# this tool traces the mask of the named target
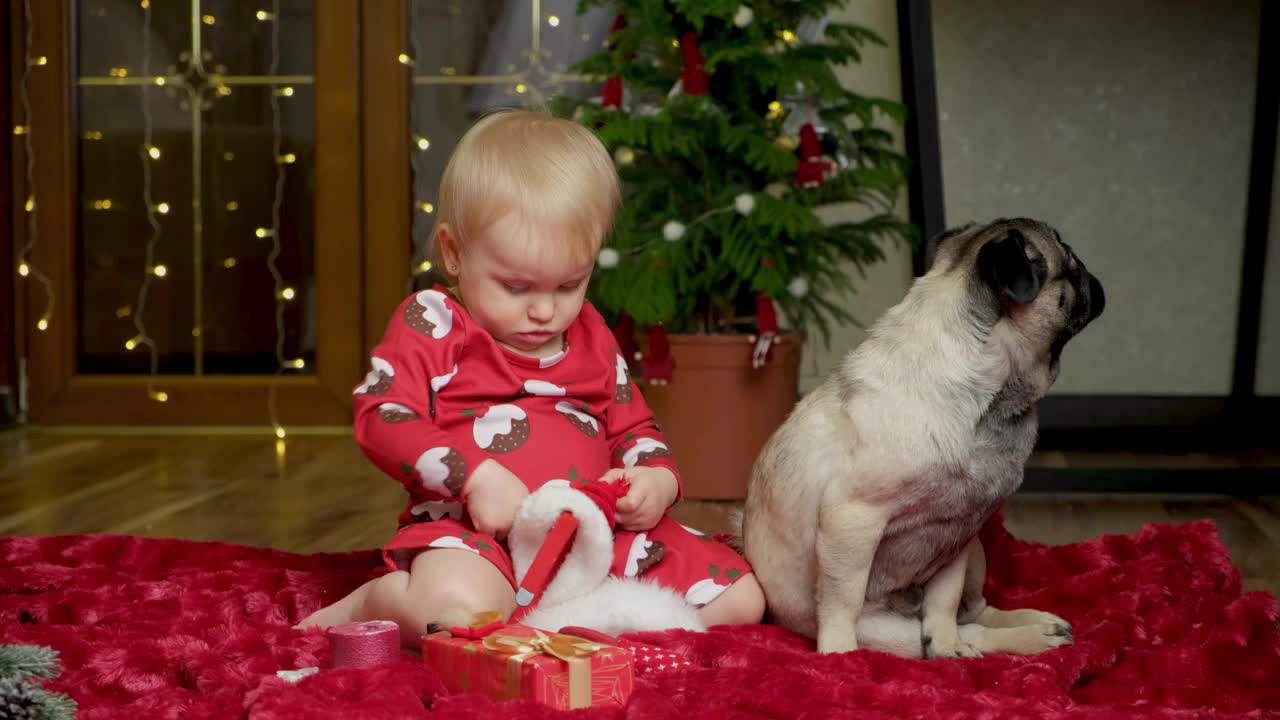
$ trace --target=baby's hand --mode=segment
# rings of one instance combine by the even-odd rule
[[[506,468],[491,458],[481,463],[472,474],[466,483],[464,503],[476,530],[499,539],[505,536],[511,528],[520,505],[529,493],[523,482]]]
[[[612,469],[599,479],[608,482],[624,479],[630,483],[629,492],[616,503],[616,524],[626,530],[637,531],[647,531],[656,526],[677,496],[678,488],[674,474],[666,468],[641,466],[625,469]]]

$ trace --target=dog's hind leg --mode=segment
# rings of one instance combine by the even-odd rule
[[[1013,627],[993,628],[974,623],[959,626],[959,634],[962,641],[972,646],[982,653],[1006,653],[1028,655],[1069,644],[1073,642],[1069,626],[1052,623],[1045,623]]]
[[[922,650],[925,657],[971,657],[979,655],[980,651],[964,641],[958,633],[957,616],[965,586],[966,571],[971,552],[967,546],[931,577],[925,585],[922,609],[922,633],[921,638]]]
[[[1030,609],[1003,610],[988,605],[983,595],[983,588],[986,577],[986,566],[985,553],[979,540],[975,538],[969,545],[963,597],[958,618],[960,624],[974,623],[990,628],[1011,628],[1034,625],[1053,625],[1058,633],[1071,637],[1071,627],[1069,623],[1054,614],[1039,610]]]

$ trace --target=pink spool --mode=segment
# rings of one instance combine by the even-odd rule
[[[375,620],[341,625],[329,628],[327,632],[330,649],[330,668],[364,668],[397,662],[400,654],[400,636],[398,624],[390,621]]]

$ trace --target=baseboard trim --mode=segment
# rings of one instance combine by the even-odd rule
[[[1228,468],[1026,468],[1021,493],[1133,493],[1156,494],[1205,494],[1250,497],[1280,494],[1280,467]]]

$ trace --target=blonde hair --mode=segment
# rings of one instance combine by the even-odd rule
[[[447,225],[461,251],[469,239],[509,213],[515,213],[522,227],[548,225],[566,229],[565,245],[543,252],[567,253],[574,263],[590,263],[611,229],[621,201],[620,182],[608,150],[591,130],[572,121],[531,110],[505,110],[491,113],[474,124],[461,138],[448,162],[441,181],[437,221],[431,237],[433,260],[444,274],[439,242],[440,226]]]

